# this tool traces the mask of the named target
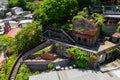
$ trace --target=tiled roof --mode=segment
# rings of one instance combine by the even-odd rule
[[[17,33],[18,32],[22,29],[19,28],[15,28],[11,29],[8,33],[8,35],[12,36],[10,37],[15,37]]]
[[[120,38],[120,33],[115,33],[111,36],[114,37]]]

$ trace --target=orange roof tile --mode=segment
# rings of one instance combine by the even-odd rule
[[[14,37],[16,36],[17,32],[18,32],[22,29],[18,28],[15,28],[11,29],[8,33],[9,36]]]

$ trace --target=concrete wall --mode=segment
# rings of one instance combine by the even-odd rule
[[[66,66],[68,66],[70,62],[68,59],[59,59],[59,58],[53,61],[47,60],[42,61],[38,60],[26,60],[22,63],[25,63],[30,69],[30,70],[34,71],[39,70],[41,71],[46,70],[48,69],[48,65],[49,63],[53,63],[54,65],[54,67],[59,65],[63,67]]]
[[[62,59],[59,61],[53,61],[54,66],[58,66],[59,65],[63,67],[66,66],[68,66],[70,62],[70,60],[66,59]]]
[[[24,63],[28,65],[27,66],[31,69],[30,70],[34,71],[41,70],[39,71],[47,70],[48,69],[48,65],[50,61],[47,61],[43,62],[26,62]]]

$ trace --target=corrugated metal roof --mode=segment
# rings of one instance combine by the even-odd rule
[[[46,73],[41,74],[34,76],[30,76],[29,80],[120,80],[120,78],[118,77],[114,74],[112,72],[108,74],[109,73],[102,73],[99,71],[90,70],[80,69],[74,69],[70,70],[57,71]]]
[[[39,75],[34,76],[30,76],[29,80],[59,80],[56,70],[55,72],[43,73]]]

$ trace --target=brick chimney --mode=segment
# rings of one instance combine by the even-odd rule
[[[4,29],[5,33],[8,33],[11,29],[10,24],[9,26],[9,22],[5,22],[5,26]]]

